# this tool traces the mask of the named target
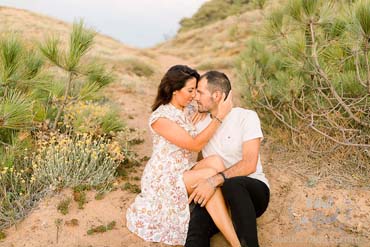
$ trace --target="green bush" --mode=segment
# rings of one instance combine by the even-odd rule
[[[109,105],[104,105],[92,102],[78,102],[78,103],[67,106],[65,110],[64,118],[63,122],[65,126],[72,128],[75,132],[80,133],[91,133],[97,135],[108,134],[112,132],[116,132],[121,131],[124,127],[122,120],[119,116],[117,111]]]
[[[310,146],[308,150],[315,150],[315,156],[320,157],[317,153],[327,153],[326,157],[332,157],[331,162],[336,162],[354,167],[353,159],[357,160],[355,167],[363,167],[356,170],[363,174],[370,174],[370,157],[367,151],[370,146],[370,67],[369,63],[370,37],[370,4],[369,0],[359,1],[329,1],[317,0],[313,1],[297,0],[289,0],[277,9],[266,15],[265,28],[259,34],[263,39],[251,39],[239,57],[237,64],[239,75],[245,89],[245,100],[249,106],[258,110],[261,114],[265,127],[273,133],[278,129],[287,130],[294,144]],[[339,146],[328,154],[329,145]]]
[[[83,100],[92,99],[99,90],[113,81],[113,77],[108,71],[107,73],[102,65],[97,64],[95,60],[89,63],[84,61],[87,53],[92,47],[94,41],[95,33],[93,30],[86,28],[82,20],[74,23],[70,37],[68,48],[65,50],[61,48],[60,40],[56,37],[51,37],[44,42],[40,44],[40,50],[50,63],[58,69],[62,75],[60,78],[63,83],[63,96],[58,98],[55,102],[55,107],[58,109],[54,118],[53,129],[57,129],[65,108],[71,100]],[[52,96],[56,97],[61,95],[60,94]],[[48,88],[55,89],[52,86]]]
[[[42,198],[47,191],[45,185],[36,180],[35,176],[32,175],[31,162],[30,158],[26,156],[21,160],[15,160],[10,168],[6,166],[1,169],[0,178],[0,230],[15,223],[29,212],[41,197]]]
[[[17,36],[11,33],[5,33],[0,38],[0,146],[0,152],[3,147],[16,142],[17,133],[25,129],[31,129],[34,125],[34,121],[37,120],[34,107],[35,105],[39,105],[41,101],[32,97],[32,85],[36,84],[42,77],[40,72],[43,65],[43,61],[38,55],[32,47],[26,48]]]
[[[111,140],[117,136],[115,132],[123,130],[124,125],[117,112],[110,106],[94,102],[99,96],[99,92],[114,79],[111,72],[105,70],[103,65],[99,64],[96,58],[87,58],[87,54],[92,47],[95,32],[91,30],[86,30],[82,21],[74,24],[68,45],[62,44],[58,37],[51,37],[37,47],[26,45],[12,33],[3,33],[0,37],[0,229],[10,226],[27,215],[30,209],[49,191],[67,186],[92,186],[101,192],[111,189],[110,184],[113,180],[119,166],[121,171],[126,160],[132,153],[129,149],[129,143],[125,143],[123,151],[118,142]],[[51,127],[58,130],[50,132]]]
[[[125,158],[122,153],[120,148],[117,142],[111,142],[101,137],[93,138],[91,135],[85,134],[51,134],[49,141],[38,141],[40,147],[32,161],[34,171],[34,175],[37,180],[44,184],[52,185],[55,188],[72,187],[84,185],[94,186],[107,185],[112,182],[115,176],[116,170],[120,163]]]

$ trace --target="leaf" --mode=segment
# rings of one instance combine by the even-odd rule
[[[355,11],[355,16],[361,28],[364,38],[369,39],[370,37],[370,1],[368,0],[362,0],[364,1],[359,1],[359,3]]]
[[[66,69],[69,71],[75,71],[75,70],[78,65],[80,61],[81,57],[85,55],[91,47],[93,43],[93,41],[95,34],[96,33],[91,30],[89,30],[85,29],[84,23],[81,19],[80,21],[73,24],[73,28],[72,32],[70,36],[69,48],[69,52],[65,59],[66,65]]]
[[[51,62],[58,66],[62,66],[60,57],[61,57],[60,51],[59,50],[60,42],[58,38],[54,36],[51,36],[53,37],[49,37],[43,44],[40,44],[40,49],[44,56],[48,58]]]
[[[32,112],[32,105],[25,95],[20,92],[15,90],[10,90],[0,101],[0,129],[2,128],[13,129],[17,129],[26,128],[31,126],[33,117]]]
[[[14,34],[10,34],[10,36],[9,37],[5,39],[0,41],[0,70],[1,76],[0,78],[3,84],[7,84],[12,78],[12,77],[16,77],[17,72],[20,65],[22,61],[22,57],[23,49],[22,45],[19,40],[18,40]]]
[[[112,72],[108,71],[106,71],[103,65],[95,63],[93,63],[88,66],[87,73],[88,81],[91,83],[96,83],[99,88],[99,89],[111,83],[114,79]]]

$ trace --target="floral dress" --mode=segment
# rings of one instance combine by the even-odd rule
[[[154,132],[150,125],[160,118],[166,118],[176,123],[187,131],[192,136],[196,136],[196,130],[190,120],[185,116],[184,112],[178,109],[171,104],[167,104],[159,106],[151,115],[149,121],[149,126],[153,135],[153,153],[144,170],[141,182],[141,193],[136,197],[134,202],[128,209],[126,215],[128,229],[142,238],[146,241],[157,242],[162,242],[171,245],[184,245],[186,239],[190,215],[188,203],[188,197],[185,185],[183,181],[183,173],[192,168],[195,164],[195,153],[179,147],[171,143],[161,136]]]

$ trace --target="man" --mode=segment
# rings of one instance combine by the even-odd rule
[[[195,185],[194,192],[190,195],[189,200],[193,200],[196,205],[192,211],[185,247],[210,247],[210,237],[219,231],[203,206],[214,193],[212,186],[220,186],[226,202],[229,207],[235,230],[242,246],[254,247],[259,246],[257,234],[256,218],[262,215],[267,208],[270,194],[268,182],[263,172],[259,154],[260,143],[263,137],[258,116],[254,111],[241,108],[233,108],[231,112],[222,120],[222,124],[209,142],[202,150],[203,158],[216,154],[223,159],[226,169],[220,173]],[[230,82],[225,74],[215,71],[209,71],[201,77],[198,84],[196,100],[198,104],[198,112],[208,113],[205,119],[201,120],[196,126],[198,131],[203,130],[217,113],[217,104],[221,99],[224,92],[227,96],[231,88]]]

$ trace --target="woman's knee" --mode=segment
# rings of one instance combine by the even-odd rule
[[[204,168],[205,174],[204,173],[204,178],[208,178],[213,176],[217,174],[218,172],[215,168],[211,167],[206,167],[208,168]]]
[[[225,167],[223,161],[220,157],[221,156],[215,155],[208,157],[209,161],[209,167],[210,167],[214,168],[217,172],[217,173],[225,170]]]

